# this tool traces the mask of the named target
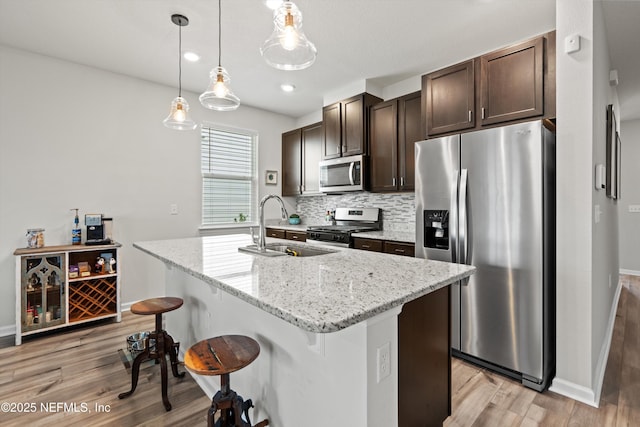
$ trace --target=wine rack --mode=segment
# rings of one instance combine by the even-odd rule
[[[116,279],[115,275],[113,276],[84,280],[73,281],[69,283],[69,322],[75,322],[79,321],[117,313],[117,286]]]

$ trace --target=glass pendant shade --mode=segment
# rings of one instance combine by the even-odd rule
[[[186,100],[179,96],[174,99],[171,104],[171,108],[169,116],[163,120],[164,126],[176,130],[192,130],[196,128],[197,124],[189,118],[188,114],[189,106]]]
[[[202,105],[206,108],[218,111],[229,111],[237,109],[240,104],[240,100],[232,91],[229,84],[230,80],[229,76],[224,67],[218,66],[211,71],[210,76],[210,82],[205,92],[200,95],[199,99]]]
[[[304,69],[310,66],[315,62],[317,51],[315,47],[306,37],[302,29],[302,14],[294,3],[290,2],[284,2],[274,13],[274,30],[270,37],[264,42],[260,49],[261,54],[265,60],[270,66],[283,70],[299,70]]]
[[[182,42],[181,32],[183,26],[187,26],[189,22],[188,17],[178,14],[174,14],[170,17],[172,22],[179,27],[178,59],[179,65],[178,81],[179,95],[172,101],[169,116],[163,120],[163,125],[171,129],[178,130],[194,130],[198,125],[192,120],[188,116],[189,107],[188,103],[181,95],[181,82],[182,68],[181,64]]]

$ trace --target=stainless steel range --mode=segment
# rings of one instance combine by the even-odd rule
[[[329,245],[345,247],[351,247],[351,234],[357,232],[381,230],[380,208],[336,208],[335,213],[335,224],[312,226],[307,227],[307,243]]]

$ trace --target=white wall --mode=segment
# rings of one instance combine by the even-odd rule
[[[620,243],[620,267],[623,272],[640,275],[640,213],[630,213],[628,209],[629,205],[640,205],[640,170],[638,166],[640,162],[640,119],[621,122],[620,132],[622,157],[621,166],[621,198],[618,203],[619,211]]]
[[[608,87],[608,72],[609,62],[600,2],[591,0],[565,0],[557,3],[556,15],[558,48],[557,53],[557,227],[557,370],[552,389],[597,406],[602,372],[605,366],[609,339],[607,335],[616,287],[609,287],[609,273],[616,284],[618,267],[617,238],[617,209],[613,201],[594,189],[594,171],[596,163],[604,163],[605,149],[605,109],[607,104],[615,101],[615,93]],[[565,36],[578,33],[582,38],[580,52],[564,54],[562,47]],[[597,204],[602,212],[599,222],[595,222],[594,210]]]
[[[168,115],[170,102],[178,94],[176,89],[43,56],[0,46],[0,332],[15,324],[14,249],[26,246],[25,233],[27,228],[44,227],[46,245],[68,244],[73,215],[69,208],[80,208],[80,213],[102,213],[114,217],[114,238],[122,244],[122,301],[130,302],[155,295],[158,280],[163,280],[164,274],[148,266],[148,257],[130,246],[135,241],[197,236],[201,219],[199,131],[179,132],[164,128],[161,122]],[[182,93],[191,106],[192,118],[197,122],[207,121],[256,130],[259,134],[259,163],[260,195],[280,192],[280,186],[264,186],[264,170],[281,168],[281,133],[294,127],[295,119],[242,105],[234,112],[215,112],[200,107],[196,93]],[[278,205],[272,204],[266,217],[279,217]],[[169,204],[178,204],[179,215],[169,215]]]

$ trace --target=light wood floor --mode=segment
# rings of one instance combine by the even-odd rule
[[[452,414],[444,423],[445,427],[464,426],[574,426],[579,427],[640,426],[640,277],[621,276],[622,289],[617,310],[612,342],[604,379],[599,409],[548,391],[541,393],[528,389],[509,379],[454,359],[452,370]]]
[[[169,376],[169,397],[174,409],[166,413],[161,402],[159,368],[151,364],[142,367],[138,387],[133,396],[123,400],[117,398],[117,394],[130,388],[130,375],[124,367],[117,350],[124,347],[124,337],[132,332],[153,329],[153,317],[124,313],[122,323],[96,324],[76,330],[27,340],[21,347],[0,348],[0,403],[8,402],[23,413],[0,412],[0,425],[44,426],[59,425],[69,426],[104,425],[133,426],[144,425],[153,426],[172,425],[183,426],[206,425],[206,414],[210,401],[188,374],[182,381]],[[453,415],[446,420],[445,426],[581,426],[640,426],[640,277],[622,276],[623,285],[603,388],[600,408],[594,408],[548,391],[538,394],[509,379],[454,359],[453,368]],[[77,411],[44,412],[40,404],[48,404],[54,410],[57,403],[77,406]],[[26,413],[20,404],[35,405],[36,412]],[[109,408],[109,412],[96,412],[96,404]],[[83,412],[83,403],[89,411]]]

